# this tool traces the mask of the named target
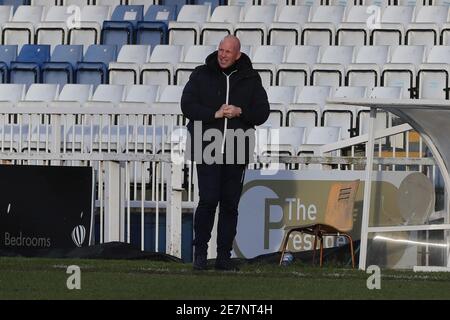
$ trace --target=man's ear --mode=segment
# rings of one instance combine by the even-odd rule
[[[236,60],[240,59],[241,55],[241,54],[240,50],[237,56]]]

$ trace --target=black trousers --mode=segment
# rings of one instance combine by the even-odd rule
[[[193,244],[195,247],[195,255],[207,255],[208,242],[211,237],[211,233],[214,223],[216,208],[220,202],[217,230],[217,259],[225,259],[231,256],[232,245],[236,234],[238,214],[238,206],[241,195],[246,165],[216,164],[209,165],[205,164],[197,164],[197,169],[199,192],[199,203],[195,213],[194,222],[194,232],[195,232]]]

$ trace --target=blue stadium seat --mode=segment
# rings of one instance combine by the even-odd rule
[[[153,49],[153,47],[159,44],[168,44],[168,22],[176,20],[176,6],[162,5],[154,5],[149,7],[142,21],[138,22],[137,29],[136,44],[144,44],[151,45]]]
[[[17,45],[1,45],[0,48],[0,79],[1,83],[7,83],[9,80],[9,72],[11,61],[12,61],[16,60],[17,56],[17,52],[18,48]]]
[[[137,27],[137,23],[143,19],[143,5],[120,5],[115,8],[110,21],[104,21],[101,33],[101,44],[107,44],[120,46],[126,44],[135,44],[135,36]]]
[[[14,7],[14,11],[16,10],[18,6],[23,5],[28,5],[30,4],[30,0],[0,0],[0,5],[10,5]]]
[[[60,87],[67,83],[74,83],[74,71],[76,67],[77,63],[81,61],[83,56],[83,45],[57,45],[54,50],[50,60],[51,61],[43,64],[42,71],[42,83],[49,83],[60,84]]]
[[[99,84],[103,84],[108,83],[108,66],[109,62],[116,61],[117,57],[117,46],[113,45],[91,45],[87,50],[82,62],[77,63],[76,79],[77,83],[82,84],[93,84],[95,87]]]
[[[41,68],[44,63],[50,61],[50,45],[34,45],[26,44],[28,45],[23,45],[18,56],[16,61],[11,62],[10,75],[10,83],[17,83],[26,84],[28,89],[29,85],[33,83],[39,83],[41,79]]]

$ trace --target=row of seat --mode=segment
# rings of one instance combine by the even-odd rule
[[[40,102],[44,102],[48,103],[52,101],[76,102],[80,104],[87,102],[108,102],[115,107],[121,102],[133,102],[145,104],[149,108],[153,103],[158,102],[179,104],[183,88],[179,86],[132,85],[125,86],[119,85],[98,85],[95,89],[93,85],[81,84],[67,84],[63,86],[56,84],[32,84],[27,88],[25,84],[0,84],[0,101],[5,101],[16,104],[22,101]]]
[[[309,128],[320,126],[333,126],[341,128],[341,138],[367,133],[367,109],[348,106],[338,106],[329,104],[325,101],[330,98],[385,98],[396,99],[401,98],[401,88],[377,87],[373,88],[357,87],[345,87],[335,88],[320,86],[311,87],[270,87],[267,92],[271,107],[269,119],[263,124],[274,128],[298,126]],[[99,103],[103,106],[130,106],[126,103],[137,103],[148,109],[149,114],[155,107],[167,108],[168,113],[173,112],[182,115],[179,105],[183,88],[182,86],[164,86],[132,85],[128,86],[114,85],[100,85],[94,90],[92,85],[67,84],[60,90],[59,85],[51,84],[32,84],[26,92],[25,85],[3,84],[0,87],[0,101],[8,101],[12,105],[22,106],[27,105],[46,106],[50,104],[57,107],[67,105],[87,105]],[[377,125],[381,128],[385,128],[389,125],[384,115]]]
[[[450,71],[450,46],[434,46],[428,50],[423,46],[367,46],[355,48],[351,46],[296,46],[287,48],[280,46],[260,46],[252,49],[251,55],[255,69],[259,72],[266,87],[272,85],[291,86],[318,85],[339,87],[343,85],[372,87],[379,86],[391,86],[404,88],[403,98],[426,98],[449,99],[448,75]],[[45,45],[25,45],[16,57],[17,46],[0,46],[0,66],[3,82],[31,84],[32,83],[81,83],[98,85],[102,83],[121,84],[184,85],[193,69],[204,62],[206,56],[217,48],[214,46],[193,46],[188,48],[184,54],[182,46],[159,45],[150,53],[151,46],[135,45],[124,45],[117,56],[116,46],[91,45],[83,57],[81,46],[57,46],[50,59],[50,47]]]
[[[240,38],[242,44],[253,45],[272,44],[295,45],[299,44],[308,45],[358,45],[373,44],[380,45],[403,44],[423,44],[432,45],[448,43],[450,30],[448,6],[425,6],[421,7],[399,6],[388,6],[384,7],[370,6],[353,6],[349,7],[335,6],[319,6],[315,7],[303,6],[251,6],[245,10],[238,6],[220,6],[215,9],[210,19],[208,17],[208,6],[203,6],[203,10],[199,10],[202,6],[184,6],[181,11],[176,22],[169,22],[169,44],[216,44],[227,34],[234,34]]]
[[[56,101],[75,101],[81,104],[88,101],[96,101],[111,102],[114,106],[121,102],[138,102],[151,106],[154,102],[171,103],[179,105],[184,86],[170,85],[166,86],[150,85],[98,85],[95,89],[94,85],[82,84],[66,84],[62,86],[55,84],[32,84],[27,88],[25,84],[0,84],[0,101],[8,101],[14,103],[21,101],[41,101],[45,102]],[[298,87],[288,86],[271,86],[267,90],[269,104],[286,106],[292,104],[315,104],[322,110],[326,104],[326,100],[330,98],[385,98],[398,99],[402,97],[400,87],[339,87],[317,86]]]
[[[381,45],[400,44],[445,44],[449,42],[450,28],[448,22],[448,6],[426,6],[422,7],[396,6],[379,7],[367,6],[354,6],[346,8],[341,6],[320,6],[316,7],[302,6],[253,6],[246,8],[239,6],[218,6],[210,16],[210,5],[183,5],[175,21],[176,7],[157,5],[151,5],[144,15],[144,5],[118,5],[110,15],[110,6],[87,6],[80,8],[61,6],[53,6],[45,10],[44,6],[19,6],[12,16],[12,6],[0,6],[0,24],[2,24],[2,44],[49,44],[53,46],[60,44],[114,44],[120,46],[126,44],[210,44],[217,45],[225,34],[236,34],[246,45],[279,44],[288,45],[305,44],[312,45],[331,44],[363,45],[368,43]]]

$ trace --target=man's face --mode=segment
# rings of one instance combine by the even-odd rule
[[[219,66],[223,69],[225,69],[229,67],[234,64],[235,61],[239,58],[241,54],[239,50],[237,49],[237,45],[234,41],[227,39],[225,39],[220,43],[218,51],[218,60]]]

